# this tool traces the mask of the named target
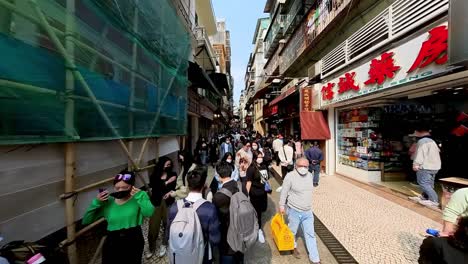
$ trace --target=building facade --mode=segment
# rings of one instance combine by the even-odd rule
[[[296,87],[297,96],[294,103],[299,109],[300,134],[303,140],[320,140],[326,157],[324,168],[329,175],[337,173],[367,182],[376,182],[380,184],[395,181],[403,183],[412,180],[410,149],[415,140],[411,135],[418,123],[424,122],[430,124],[434,138],[442,147],[442,168],[437,177],[463,177],[459,152],[467,143],[467,89],[465,63],[450,63],[450,54],[462,54],[465,48],[452,44],[466,35],[451,26],[450,18],[462,20],[463,16],[448,15],[449,0],[425,1],[398,0],[394,1],[352,1],[348,0],[330,1],[271,1],[266,2],[265,11],[269,13],[272,21],[265,40],[265,55],[266,59],[264,86],[253,94],[254,98],[272,96],[277,89],[281,89],[274,101],[284,102],[296,93],[284,88],[291,79],[306,80],[306,84]],[[264,110],[264,114],[275,116],[286,105]],[[285,118],[279,115],[274,118],[277,123],[284,123]],[[448,52],[450,44],[458,48]],[[461,2],[454,1],[450,4],[462,5]],[[453,61],[461,61],[459,57]]]

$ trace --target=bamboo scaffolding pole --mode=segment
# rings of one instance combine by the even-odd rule
[[[95,264],[102,249],[105,241],[107,237],[108,236],[103,236],[105,237],[101,238],[100,242],[90,262],[88,263],[91,264]]]
[[[133,114],[135,95],[135,91],[136,79],[135,74],[137,66],[138,50],[137,42],[133,42],[132,47],[132,58],[131,67],[132,69],[130,79],[130,87],[129,110],[129,115],[128,120],[130,137],[134,135],[134,114]],[[133,31],[136,32],[138,31],[138,9],[136,4],[132,12],[134,12],[133,17]],[[134,144],[131,139],[128,144],[129,153],[133,154]],[[137,167],[133,169],[136,170],[140,164],[139,158],[136,161]],[[128,166],[130,169],[132,161],[128,160]]]
[[[65,40],[65,46],[67,54],[69,54],[69,59],[67,63],[66,74],[65,79],[66,83],[65,92],[66,96],[65,113],[65,134],[70,138],[74,138],[76,134],[74,123],[75,107],[74,100],[70,97],[74,92],[75,86],[73,73],[70,67],[73,67],[75,50],[74,43],[72,42],[74,29],[75,0],[67,0],[66,3]],[[76,156],[74,143],[65,143],[65,193],[69,192],[74,190],[75,180],[75,162]],[[74,241],[76,238],[75,213],[74,201],[68,198],[65,202],[65,212],[67,235],[67,241]],[[72,243],[67,249],[69,264],[78,264],[78,255],[76,243]]]
[[[88,225],[77,232],[76,233],[75,240],[72,241],[68,241],[67,239],[60,242],[59,245],[61,247],[69,246],[71,243],[75,243],[76,239],[94,228],[101,224],[105,222],[105,220],[103,217],[95,222],[89,225]]]

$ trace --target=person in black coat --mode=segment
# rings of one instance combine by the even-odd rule
[[[258,220],[259,230],[258,239],[260,243],[265,243],[265,238],[262,229],[262,213],[267,210],[267,193],[265,189],[265,185],[269,178],[268,169],[263,163],[263,153],[257,150],[253,152],[253,159],[252,163],[247,170],[246,175],[246,190],[252,204],[256,211]]]
[[[429,237],[424,240],[420,248],[420,255],[418,263],[423,264],[455,264],[468,263],[468,217],[464,217],[459,220],[457,231],[452,236],[446,237]]]
[[[155,208],[155,212],[149,222],[149,230],[148,234],[149,252],[146,256],[147,258],[151,258],[154,252],[156,245],[156,241],[158,237],[160,228],[162,223],[165,231],[167,223],[168,209],[175,200],[170,194],[176,189],[177,179],[177,175],[174,169],[173,163],[171,159],[165,156],[160,157],[153,172],[150,176],[150,186],[152,189],[152,194],[150,198],[152,203]],[[166,253],[166,247],[168,242],[163,236],[161,248],[158,255],[163,257]]]

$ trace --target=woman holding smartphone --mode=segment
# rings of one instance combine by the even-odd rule
[[[141,227],[144,217],[149,217],[153,216],[154,208],[147,193],[135,188],[135,174],[132,172],[123,172],[115,176],[113,184],[115,192],[111,193],[105,190],[99,193],[87,210],[83,219],[83,224],[89,224],[94,222],[103,217],[106,219],[108,224],[107,229],[108,233],[102,251],[102,264],[119,263],[140,264],[142,257],[144,246],[144,240]]]

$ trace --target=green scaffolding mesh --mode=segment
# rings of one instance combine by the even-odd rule
[[[167,135],[181,135],[186,133],[187,103],[187,81],[188,58],[191,49],[188,31],[169,0],[0,0],[0,144],[14,144],[104,140],[123,138],[138,138]]]

